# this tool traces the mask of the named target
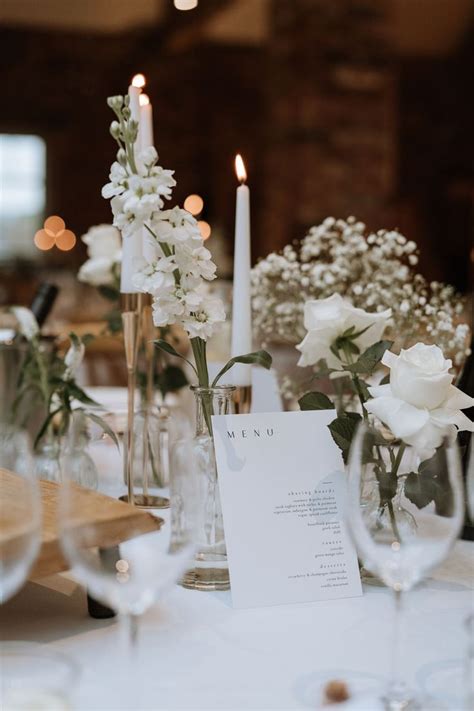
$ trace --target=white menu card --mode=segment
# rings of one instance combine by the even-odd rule
[[[234,608],[242,608],[352,597],[362,595],[357,557],[342,520],[342,510],[345,487],[342,457],[326,426],[336,417],[332,410],[214,416],[213,423],[216,457]]]

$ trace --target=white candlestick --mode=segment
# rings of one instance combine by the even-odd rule
[[[153,122],[153,112],[151,103],[147,94],[141,94],[140,99],[140,151],[154,145]],[[158,247],[154,239],[144,227],[142,238],[143,252],[143,257],[149,264],[157,260],[159,252]]]
[[[141,231],[122,239],[122,244],[121,284],[120,289],[121,293],[135,293],[138,291],[133,284],[133,276],[136,270],[137,264],[143,258],[142,237]],[[128,90],[130,101],[131,118],[139,123],[140,119],[140,112],[139,97],[141,92],[140,88],[131,84]],[[138,134],[135,150],[139,144],[140,137]]]
[[[148,100],[148,103],[140,103],[140,148],[141,150],[154,145],[153,124],[153,112],[151,103]]]
[[[246,177],[242,162],[243,172],[239,173],[242,184],[237,188],[236,203],[233,292],[232,333],[231,353],[232,357],[246,354],[252,351],[251,291],[250,286],[251,253],[250,242],[250,197],[249,188],[243,182]],[[229,372],[230,378],[235,385],[243,386],[251,384],[251,365],[238,364]]]

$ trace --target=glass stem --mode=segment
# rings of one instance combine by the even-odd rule
[[[119,615],[119,619],[122,643],[122,647],[127,655],[128,653],[131,657],[136,650],[138,643],[138,623],[139,619],[138,615],[127,613],[123,613]]]
[[[406,692],[406,686],[401,677],[402,641],[402,636],[401,634],[403,605],[402,604],[402,591],[394,588],[394,602],[393,621],[392,644],[392,653],[390,679],[388,694],[388,709],[397,708],[397,706],[392,706],[392,702],[395,704],[403,700]]]

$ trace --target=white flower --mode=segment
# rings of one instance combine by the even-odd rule
[[[474,398],[470,397],[452,385],[454,376],[449,373],[452,363],[446,359],[438,346],[419,343],[407,350],[402,350],[399,356],[389,352],[385,353],[381,362],[390,368],[390,384],[368,388],[373,398],[366,403],[366,409],[389,427],[394,435],[415,448],[423,459],[431,458],[447,434],[455,434],[456,429],[474,432],[474,424],[460,410],[474,406]]]
[[[71,341],[71,345],[65,356],[64,361],[66,368],[64,377],[67,379],[73,378],[76,374],[82,362],[85,352],[85,347],[83,342],[75,339]]]
[[[13,306],[11,309],[19,324],[21,334],[29,341],[39,334],[39,325],[34,315],[31,310],[25,307],[17,306]]]
[[[81,237],[82,241],[87,245],[89,258],[81,267],[78,274],[79,280],[96,286],[113,284],[119,273],[121,257],[121,239],[120,234],[116,228],[111,225],[104,224],[91,227],[86,234]]]
[[[356,332],[368,329],[353,341],[362,352],[380,339],[391,315],[391,309],[378,313],[369,313],[354,306],[338,294],[334,294],[326,299],[307,301],[304,308],[304,325],[308,332],[302,342],[296,347],[302,354],[298,362],[299,366],[307,366],[317,364],[320,360],[325,359],[329,367],[340,368],[341,362],[330,349],[338,337],[351,327],[355,327]]]
[[[183,321],[183,325],[191,338],[195,337],[199,337],[206,340],[212,336],[215,331],[216,326],[225,321],[225,310],[222,302],[219,298],[211,296],[205,296],[196,310],[189,318]]]

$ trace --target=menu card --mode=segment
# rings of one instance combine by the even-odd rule
[[[295,412],[213,416],[213,423],[216,457],[234,608],[242,608],[352,597],[362,595],[357,557],[342,520],[342,511],[345,488],[343,464],[339,450],[333,441],[327,426],[334,418],[334,411]]]

